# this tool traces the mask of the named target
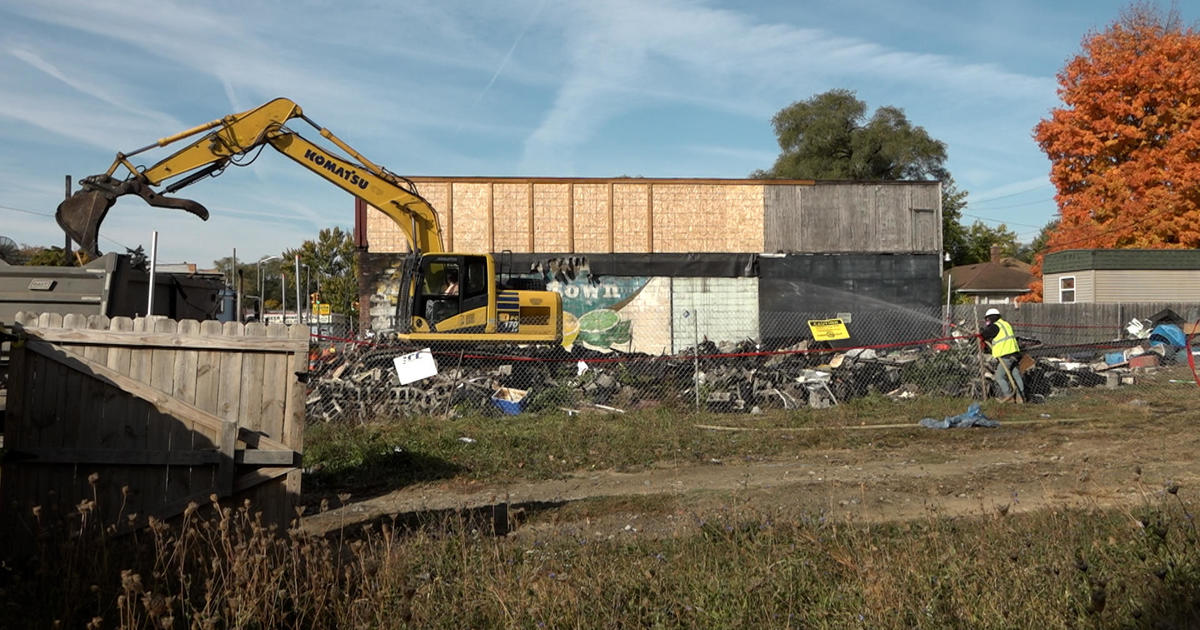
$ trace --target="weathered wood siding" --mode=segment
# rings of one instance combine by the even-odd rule
[[[266,521],[286,525],[295,515],[291,507],[300,490],[299,456],[302,450],[305,392],[299,376],[307,371],[308,328],[294,326],[143,319],[21,314],[16,329],[22,342],[15,344],[10,372],[5,441],[7,454],[0,477],[0,527],[16,540],[32,530],[32,508],[39,505],[45,518],[69,514],[82,499],[97,498],[95,516],[120,527],[142,525],[148,517],[168,518],[181,512],[191,502],[207,505],[211,494],[226,499],[250,499]]]
[[[801,253],[842,252],[940,252],[942,247],[940,193],[938,182],[902,183],[845,183],[819,182],[815,185],[768,184],[764,193],[764,250],[768,252]]]
[[[1200,319],[1200,302],[1158,302],[1127,303],[1077,303],[1071,304],[1029,303],[999,307],[1005,320],[1011,322],[1019,336],[1035,338],[1048,345],[1089,345],[1096,342],[1123,339],[1126,335],[1125,326],[1135,318],[1145,319],[1169,308],[1189,323]],[[954,319],[972,326],[976,316],[981,323],[988,305],[954,305]]]

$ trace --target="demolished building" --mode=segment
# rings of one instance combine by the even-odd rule
[[[871,318],[886,317],[890,325],[938,330],[939,323],[909,312],[937,307],[940,301],[942,233],[939,182],[827,182],[806,180],[414,177],[413,185],[439,211],[447,250],[491,251],[509,274],[540,281],[562,295],[569,326],[578,326],[578,335],[588,346],[654,354],[674,354],[701,341],[728,342],[793,338],[803,331],[806,319],[841,316],[858,343],[871,343],[871,331],[885,329]],[[361,330],[384,331],[394,326],[396,284],[392,279],[407,252],[407,239],[393,223],[361,202],[357,203],[355,233],[360,259]]]

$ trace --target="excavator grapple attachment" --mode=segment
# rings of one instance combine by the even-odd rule
[[[85,251],[94,257],[99,255],[97,244],[99,226],[110,208],[115,202],[115,197],[101,191],[78,191],[59,205],[55,216],[56,220],[65,233]]]
[[[55,217],[59,225],[70,238],[79,244],[81,249],[94,257],[100,256],[97,245],[99,228],[111,207],[115,204],[118,197],[129,194],[136,194],[144,199],[151,206],[184,210],[207,221],[209,214],[207,209],[195,201],[161,195],[156,192],[145,182],[136,178],[123,181],[118,180],[106,175],[97,175],[81,180],[81,189],[59,205]]]

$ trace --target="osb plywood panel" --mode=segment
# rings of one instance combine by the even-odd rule
[[[536,183],[534,187],[534,234],[535,252],[571,252],[571,183]]]
[[[368,245],[370,251],[381,253],[397,253],[409,251],[408,241],[404,231],[387,215],[373,206],[368,205],[368,210],[366,214],[367,221]]]
[[[613,235],[615,252],[628,253],[653,252],[650,240],[649,225],[649,183],[614,183],[612,187],[613,207]]]
[[[526,183],[497,183],[493,185],[494,220],[495,232],[494,245],[495,251],[530,252],[530,219],[531,185]]]
[[[398,224],[376,207],[368,205],[367,220],[368,248],[371,253],[407,253],[410,249],[407,236]],[[438,211],[445,246],[449,247],[453,239],[448,222],[449,183],[423,183],[417,187],[416,192],[427,200],[434,209]]]
[[[439,221],[442,232],[443,246],[452,252],[454,247],[454,236],[452,223],[453,213],[450,198],[451,183],[446,182],[437,182],[433,183],[418,183],[416,192],[426,199],[439,215]],[[372,245],[371,251],[375,251]]]
[[[763,187],[759,185],[735,186],[705,183],[695,184],[657,184],[653,186],[654,252],[760,252],[763,245]]]
[[[455,182],[453,186],[453,217],[454,251],[471,252],[492,252],[492,223],[489,216],[491,202],[491,183],[471,183]]]
[[[608,196],[609,184],[574,184],[574,214],[575,252],[609,253],[613,244],[610,238],[610,212]]]

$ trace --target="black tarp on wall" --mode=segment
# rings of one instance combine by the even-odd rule
[[[896,339],[913,339],[939,336],[941,325],[937,315],[940,304],[941,261],[937,254],[828,253],[816,254],[762,255],[758,259],[760,332],[764,340],[803,337],[807,318],[833,317],[840,313],[851,313],[852,321],[847,327],[852,339],[840,345],[861,345],[890,342]]]
[[[783,343],[810,336],[806,320],[833,317],[840,313],[851,313],[852,321],[847,325],[853,339],[835,346],[872,344],[941,336],[941,260],[936,253],[832,253],[779,255],[738,253],[674,254],[602,254],[565,256],[496,253],[497,264],[513,276],[528,276],[530,268],[554,260],[571,260],[596,276],[700,277],[758,277],[759,329],[763,341]],[[385,276],[390,277],[403,255],[364,254],[360,261],[360,288],[366,305]],[[546,281],[554,275],[544,272]]]

